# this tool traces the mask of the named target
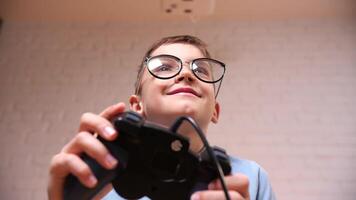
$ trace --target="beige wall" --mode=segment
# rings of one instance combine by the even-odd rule
[[[50,159],[76,132],[81,113],[88,111],[98,112],[107,106],[119,101],[127,101],[127,97],[132,93],[136,67],[149,44],[162,36],[177,34],[194,34],[209,43],[213,55],[227,64],[227,72],[219,97],[222,107],[220,123],[212,127],[209,136],[211,143],[223,146],[233,155],[257,161],[268,171],[275,191],[280,200],[318,200],[337,199],[352,200],[356,195],[356,105],[356,27],[353,20],[319,21],[229,22],[217,24],[210,23],[144,24],[122,24],[106,23],[96,24],[62,23],[53,24],[19,23],[5,23],[0,35],[0,178],[0,199],[46,199],[46,186],[47,170]]]

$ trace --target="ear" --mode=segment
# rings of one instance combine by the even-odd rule
[[[143,108],[142,103],[139,96],[137,95],[131,95],[129,99],[130,107],[130,109],[142,115],[143,113]]]
[[[215,105],[213,115],[211,121],[216,124],[218,122],[220,111],[220,106],[218,102],[216,102]]]

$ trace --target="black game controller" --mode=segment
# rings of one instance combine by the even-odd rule
[[[205,149],[198,154],[195,154],[189,151],[189,140],[185,137],[168,129],[153,123],[145,122],[141,116],[134,112],[125,112],[113,120],[114,128],[118,131],[119,135],[116,140],[109,142],[99,137],[99,139],[108,149],[114,157],[118,159],[119,163],[116,169],[108,170],[104,168],[94,160],[86,155],[82,155],[83,160],[89,165],[98,180],[97,185],[93,188],[88,188],[81,184],[77,178],[70,174],[66,179],[64,187],[64,199],[68,200],[89,199],[99,192],[104,186],[111,182],[114,188],[119,195],[127,199],[136,199],[146,196],[154,200],[165,199],[179,200],[184,199],[189,199],[191,194],[196,191],[206,189],[209,182],[219,177],[215,166]],[[214,146],[214,152],[220,164],[225,175],[230,174],[231,170],[230,162],[229,158],[223,149]]]

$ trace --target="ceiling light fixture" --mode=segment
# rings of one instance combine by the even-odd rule
[[[162,0],[162,10],[165,14],[170,15],[190,15],[195,17],[199,17],[208,15],[213,14],[215,6],[215,0]]]

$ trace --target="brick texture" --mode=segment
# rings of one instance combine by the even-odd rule
[[[233,155],[257,161],[268,171],[275,191],[279,199],[293,200],[302,199],[318,200],[337,199],[352,200],[356,195],[356,106],[356,27],[353,20],[242,22],[171,24],[116,24],[112,23],[90,24],[69,24],[5,23],[0,34],[0,178],[0,199],[46,199],[46,187],[49,161],[76,132],[81,113],[89,111],[97,113],[107,106],[119,101],[127,102],[128,96],[132,93],[137,66],[147,47],[162,35],[191,34],[199,36],[209,44],[213,55],[227,64],[227,73],[218,98],[222,106],[220,122],[212,126],[208,135],[211,143],[223,146]]]

